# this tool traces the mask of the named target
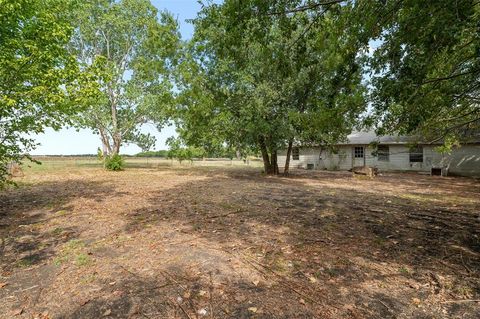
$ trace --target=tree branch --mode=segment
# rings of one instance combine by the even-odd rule
[[[332,6],[330,5],[341,3],[346,1],[344,0],[332,0],[328,1],[323,1],[318,3],[314,3],[287,10],[280,12],[281,11],[273,12],[272,12],[268,15],[282,15],[290,13],[294,13],[312,10],[314,10],[320,7],[325,6]]]
[[[475,69],[463,72],[462,72],[455,74],[453,74],[449,76],[436,78],[427,80],[422,82],[420,85],[423,85],[436,82],[439,82],[452,79],[458,77],[470,74],[475,73],[480,71],[480,69]]]
[[[311,22],[296,39],[288,46],[287,51],[289,51],[299,40],[305,36],[312,27],[318,20],[321,16],[323,16],[326,12],[332,5],[331,3],[330,5],[326,5],[326,6],[322,11],[322,12],[315,17]]]

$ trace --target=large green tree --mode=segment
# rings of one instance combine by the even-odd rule
[[[166,119],[166,111],[173,100],[171,74],[179,44],[178,26],[172,15],[166,12],[160,12],[147,0],[90,0],[84,2],[75,15],[76,26],[70,50],[77,56],[83,75],[78,82],[78,86],[83,89],[96,90],[96,94],[89,94],[78,102],[87,109],[78,118],[78,125],[91,128],[100,135],[105,155],[114,155],[119,153],[122,144],[131,143],[136,144],[146,151],[155,143],[154,137],[141,131],[141,125],[153,120],[160,128]]]
[[[72,8],[70,1],[54,0],[0,0],[0,157],[0,185],[5,181],[7,164],[11,162],[19,162],[27,152],[34,148],[36,144],[33,139],[28,137],[35,133],[41,133],[46,126],[58,129],[64,124],[69,122],[71,115],[78,109],[68,102],[66,85],[75,78],[76,70],[75,60],[65,49],[73,30],[65,13],[71,12]]]
[[[479,138],[480,122],[480,2],[473,0],[432,0],[424,1],[406,0],[402,1],[391,0],[381,2],[366,8],[369,12],[366,24],[370,26],[372,37],[376,42],[378,47],[371,58],[373,111],[370,120],[374,120],[382,133],[418,134],[430,141],[443,141],[449,146]]]
[[[455,145],[474,140],[478,140],[480,128],[480,28],[480,2],[473,0],[429,0],[425,1],[407,0],[356,0],[355,17],[347,27],[346,32],[355,34],[362,43],[368,37],[374,52],[370,59],[370,65],[363,71],[370,72],[369,80],[371,109],[365,121],[366,127],[376,127],[379,134],[402,134],[415,135],[424,140],[433,142],[444,141],[447,150]],[[301,12],[312,14],[323,12],[328,5],[337,4],[348,6],[349,0],[319,0],[307,1],[285,0],[287,7],[277,12],[287,12],[291,14]]]
[[[311,13],[304,11],[292,12],[303,1],[226,1],[221,5],[205,6],[195,21],[195,34],[181,67],[182,83],[178,109],[180,116],[178,123],[180,135],[187,143],[205,147],[221,143],[245,150],[255,150],[262,154],[266,174],[278,174],[277,151],[298,142],[329,145],[345,137],[351,130],[359,113],[364,110],[363,91],[359,53],[366,43],[359,40],[360,32],[348,34],[343,32],[353,15],[354,3],[349,2],[342,6],[332,3],[323,6],[321,11]]]

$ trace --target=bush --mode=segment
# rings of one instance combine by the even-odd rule
[[[107,156],[105,159],[105,167],[107,170],[116,171],[120,171],[124,169],[125,164],[123,159],[120,155],[116,154],[112,156]]]

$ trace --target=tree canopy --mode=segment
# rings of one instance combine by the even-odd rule
[[[370,39],[374,52],[365,68],[365,72],[369,72],[370,95],[367,101],[372,105],[365,122],[367,127],[375,127],[380,135],[387,134],[415,135],[426,142],[443,142],[446,149],[467,142],[479,140],[480,122],[479,90],[480,84],[480,32],[478,27],[480,20],[480,4],[473,0],[461,0],[457,1],[441,0],[416,1],[412,0],[366,0],[360,2],[356,9],[366,36]],[[347,1],[286,1],[297,5],[293,8],[285,8],[289,12],[309,12],[321,10],[326,3],[347,3]]]
[[[0,0],[0,76],[0,186],[6,177],[7,164],[11,162],[19,162],[27,152],[31,150],[35,145],[34,139],[29,137],[33,134],[42,132],[46,126],[58,129],[66,123],[70,122],[71,117],[77,110],[77,106],[71,103],[65,86],[76,78],[77,70],[75,60],[69,53],[66,47],[73,29],[65,14],[73,9],[71,2],[56,0]]]
[[[468,0],[451,1],[447,0],[434,0],[424,1],[407,0],[403,1],[386,1],[384,5],[371,10],[371,25],[376,32],[372,32],[372,38],[378,42],[379,46],[371,58],[370,66],[372,73],[371,85],[373,90],[371,98],[373,111],[369,119],[376,123],[381,133],[419,134],[429,141],[444,141],[447,146],[469,141],[473,138],[479,139],[480,121],[480,28],[480,5],[478,1]]]
[[[346,5],[330,4],[323,11],[315,13],[299,12],[292,15],[285,11],[285,1],[245,1],[241,3],[227,0],[221,5],[206,6],[194,21],[195,33],[180,70],[182,94],[178,104],[180,135],[190,144],[207,148],[220,144],[227,144],[241,150],[256,150],[262,154],[266,173],[278,174],[277,151],[294,142],[312,143],[329,145],[345,137],[351,130],[360,114],[365,108],[359,52],[367,45],[354,33],[345,33],[344,28],[350,23],[354,13],[352,2]]]

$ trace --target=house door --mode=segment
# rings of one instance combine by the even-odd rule
[[[365,166],[365,148],[362,146],[356,146],[352,148],[352,167],[363,166]]]

